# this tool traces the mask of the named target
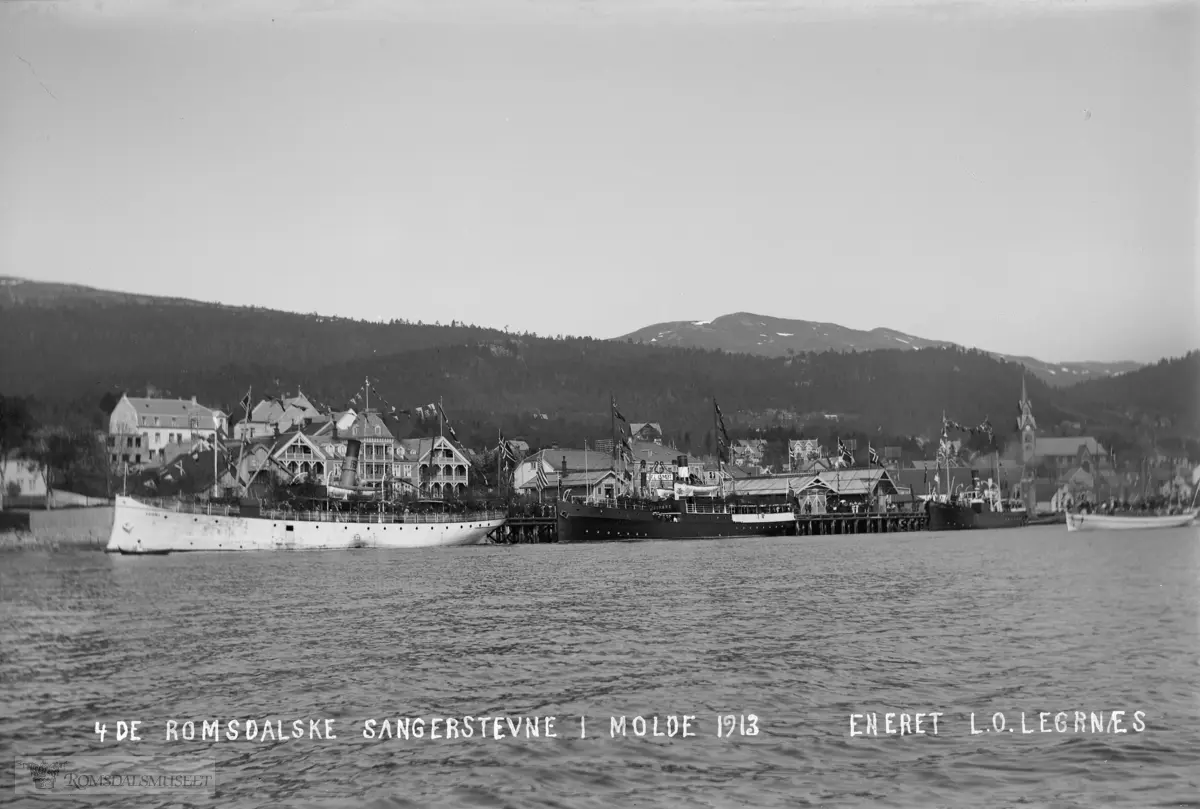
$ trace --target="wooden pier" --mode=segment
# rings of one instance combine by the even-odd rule
[[[807,536],[812,535],[909,532],[926,530],[928,518],[924,513],[834,513],[815,515],[796,515],[795,535]]]
[[[493,540],[499,544],[532,544],[553,543],[558,541],[557,524],[557,517],[551,512],[548,516],[522,514],[510,516],[505,524],[496,531]]]
[[[802,536],[913,532],[927,530],[927,516],[923,513],[898,512],[894,513],[834,513],[814,515],[798,514],[789,535]],[[533,515],[523,513],[510,515],[505,525],[497,529],[491,537],[496,544],[532,544],[555,543],[558,539],[556,516],[551,512],[544,514]]]

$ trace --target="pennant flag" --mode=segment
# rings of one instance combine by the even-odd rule
[[[248,418],[250,413],[251,403],[251,393],[252,389],[250,389],[242,399],[240,403]]]

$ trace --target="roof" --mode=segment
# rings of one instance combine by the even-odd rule
[[[324,436],[332,436],[334,427],[337,427],[339,439],[362,438],[377,438],[394,440],[394,436],[381,416],[374,412],[356,413],[352,410],[334,414],[334,420],[319,423],[310,434]],[[376,435],[375,428],[380,429]]]
[[[777,475],[745,478],[735,481],[734,490],[738,495],[755,496],[786,496],[789,488],[797,494],[809,489],[821,490],[840,495],[864,495],[878,489],[885,494],[894,494],[898,490],[888,470],[876,469],[843,470],[839,472],[823,472],[817,475],[803,474]]]
[[[734,494],[746,496],[786,496],[790,485],[792,491],[798,491],[813,476],[772,476],[770,477],[750,477],[737,480],[733,487]]]
[[[931,460],[912,460],[912,469],[927,470],[933,471],[939,469],[944,469],[946,465],[945,461]],[[966,468],[967,465],[958,459],[951,459],[950,464],[951,468]]]
[[[610,469],[597,469],[584,472],[570,472],[562,478],[563,488],[569,488],[577,486],[593,486],[608,478],[616,478],[615,472]],[[552,487],[557,485],[557,478],[552,476],[549,480]]]
[[[923,469],[899,469],[892,473],[893,479],[897,485],[911,487],[914,492],[922,494],[926,493],[927,489],[945,488],[946,472],[944,466],[940,472],[935,468]],[[1002,467],[998,478],[993,470],[974,469],[980,481],[995,480],[1002,486],[1011,486],[1021,481],[1023,474],[1023,467]],[[956,488],[960,485],[967,487],[972,486],[971,467],[951,467],[950,472],[951,488]]]
[[[1035,444],[1035,454],[1039,456],[1076,456],[1081,447],[1085,447],[1090,454],[1095,455],[1104,451],[1094,437],[1037,437]]]
[[[522,463],[536,463],[540,461],[546,466],[555,470],[560,470],[565,456],[568,472],[575,470],[612,468],[613,460],[610,454],[589,450],[560,448],[558,449],[542,449],[524,459]]]
[[[636,434],[644,428],[649,427],[661,434],[662,430],[659,423],[646,423],[632,422],[629,426],[632,434]]]
[[[812,484],[824,485],[834,492],[841,495],[866,494],[877,489],[884,494],[894,494],[897,490],[895,481],[888,470],[877,468],[862,468],[825,471],[818,474]]]
[[[700,466],[704,465],[703,461],[695,456],[669,448],[653,442],[634,441],[632,444],[634,461],[646,460],[648,464],[661,462],[665,465],[669,465],[682,455],[686,455],[689,466]]]
[[[199,429],[214,429],[213,410],[191,400],[132,397],[125,396],[124,399],[132,405],[137,414],[141,427],[143,417],[166,419],[171,420],[155,426],[188,428],[191,420],[192,416],[198,419]]]

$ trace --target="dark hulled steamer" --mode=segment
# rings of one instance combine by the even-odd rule
[[[681,455],[674,464],[669,488],[657,487],[651,496],[645,472],[641,473],[639,494],[596,501],[563,500],[556,503],[559,542],[625,541],[652,539],[692,539],[795,534],[795,516],[790,505],[744,505],[727,502],[720,494],[721,486],[704,486],[690,474],[687,457]],[[626,424],[613,399],[612,404],[614,463],[626,457],[632,461],[629,437],[617,438],[617,419]],[[729,443],[720,409],[714,399],[714,415],[718,444],[718,470],[720,474],[722,449]]]
[[[795,517],[790,508],[741,506],[731,505],[716,497],[686,497],[658,502],[620,498],[606,503],[588,503],[565,501],[557,502],[559,542],[621,541],[647,539],[694,539],[751,536],[775,536],[795,533]]]
[[[987,500],[979,498],[951,502],[940,502],[930,501],[928,505],[929,531],[1004,528],[1022,527],[1028,523],[1027,511],[1019,510],[1006,511],[994,509]]]
[[[940,462],[946,462],[946,493],[927,501],[925,506],[928,517],[928,529],[932,531],[1008,528],[1022,527],[1028,524],[1028,513],[1024,506],[1005,502],[1000,490],[998,464],[996,484],[983,485],[976,470],[972,470],[971,490],[958,493],[952,492],[949,461],[952,451],[947,431],[952,426],[970,433],[984,433],[991,440],[993,436],[991,425],[987,418],[977,427],[964,427],[947,419],[943,412],[943,429],[938,452],[940,480]]]

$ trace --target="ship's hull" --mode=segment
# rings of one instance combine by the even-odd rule
[[[559,502],[557,526],[559,542],[631,541],[653,539],[681,540],[749,536],[774,536],[795,534],[795,517],[791,512],[734,514],[724,513],[658,513],[640,509],[566,502]]]
[[[478,544],[490,533],[504,524],[505,518],[492,514],[490,519],[478,518],[449,521],[444,518],[422,520],[357,522],[310,519],[287,519],[271,516],[241,516],[234,510],[154,506],[128,497],[117,497],[111,534],[106,550],[126,554],[154,554],[189,551],[277,551],[338,550],[356,548],[411,548]]]
[[[1028,513],[1017,511],[993,511],[978,513],[971,507],[934,502],[929,505],[929,530],[934,531],[1011,528],[1022,527],[1028,523]]]
[[[1178,515],[1116,515],[1067,513],[1067,531],[1139,530],[1185,527],[1197,520],[1197,511]]]

